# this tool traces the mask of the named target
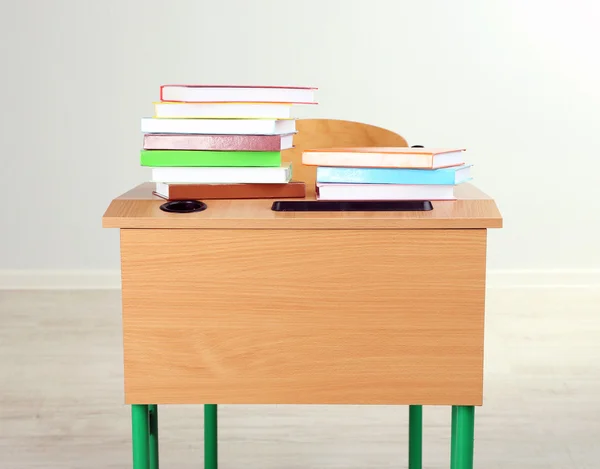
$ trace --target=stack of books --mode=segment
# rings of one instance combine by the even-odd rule
[[[141,128],[144,136],[140,165],[152,168],[152,182],[156,183],[155,194],[169,200],[264,198],[293,198],[305,196],[305,183],[293,180],[291,164],[282,160],[282,151],[293,147],[293,137],[296,132],[296,121],[291,112],[293,104],[316,104],[314,94],[316,88],[302,87],[270,87],[219,85],[163,85],[160,89],[160,101],[154,104],[154,117],[142,118]]]
[[[304,151],[302,157],[303,164],[317,166],[316,185],[317,199],[324,200],[455,200],[454,187],[471,179],[471,165],[464,162],[463,149],[437,149],[397,147],[392,148],[380,147],[367,148],[345,148],[313,149]]]

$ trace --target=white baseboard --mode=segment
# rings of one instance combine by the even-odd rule
[[[595,288],[600,287],[600,269],[517,269],[513,270],[497,269],[498,270],[490,269],[487,273],[487,287],[492,288]]]
[[[121,287],[120,280],[120,271],[116,270],[0,270],[0,290],[55,289],[117,289]],[[577,288],[600,287],[600,269],[557,269],[535,270],[518,269],[514,270],[490,269],[487,274],[487,288]]]
[[[113,289],[117,289],[121,287],[119,270],[0,270],[0,290],[68,290],[72,289],[76,290]]]

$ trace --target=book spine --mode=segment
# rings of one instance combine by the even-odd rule
[[[253,184],[281,184],[288,183],[291,178],[291,167],[271,168],[191,168],[169,167],[154,167],[152,170],[152,182],[182,183],[191,184],[236,184],[240,183]]]
[[[334,152],[329,152],[325,154],[313,154],[310,152],[304,152],[302,158],[302,163],[311,166],[343,167],[382,168],[428,169],[432,169],[433,165],[433,159],[431,155],[406,155],[384,154],[370,154],[366,155],[356,154],[337,154]]]
[[[281,164],[281,152],[256,152],[234,151],[200,151],[178,150],[141,150],[140,155],[140,161],[142,166],[158,167],[279,167]]]
[[[144,139],[143,148],[147,150],[204,150],[227,151],[280,151],[281,145],[281,136],[208,135],[194,134],[167,134],[163,135],[153,134],[145,134]]]
[[[292,182],[285,184],[210,184],[188,185],[169,185],[169,200],[221,199],[249,199],[272,198],[302,198],[306,196],[305,183],[301,182]]]
[[[142,118],[141,125],[141,132],[151,134],[197,134],[212,135],[216,134],[223,135],[278,135],[281,133],[276,131],[276,124],[277,120],[267,119],[252,119],[248,120],[226,119],[170,119]]]
[[[432,185],[443,185],[454,184],[454,173],[434,170],[382,168],[360,168],[328,167],[317,167],[317,182],[330,183],[355,183],[378,184],[409,184]]]

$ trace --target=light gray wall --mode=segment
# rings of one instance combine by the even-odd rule
[[[410,143],[432,146],[465,146],[475,167],[475,183],[496,198],[505,218],[505,229],[490,233],[490,268],[591,268],[600,266],[598,235],[600,101],[599,6],[592,2],[505,1],[325,0],[219,0],[106,0],[22,0],[4,3],[0,20],[2,40],[1,167],[4,198],[0,269],[118,269],[118,231],[101,229],[101,216],[112,197],[149,178],[149,170],[139,167],[140,117],[150,114],[161,83],[238,83],[318,85],[320,106],[300,109],[298,115],[356,120],[386,127],[402,133]]]

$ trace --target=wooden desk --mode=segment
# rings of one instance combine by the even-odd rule
[[[494,201],[469,183],[457,187],[458,201],[435,201],[430,212],[308,213],[271,212],[272,200],[207,200],[207,211],[178,215],[158,209],[165,201],[153,195],[151,184],[143,184],[112,201],[104,216],[102,226],[121,229],[125,402],[133,405],[134,434],[152,433],[157,404],[391,404],[411,406],[411,436],[418,444],[412,446],[411,468],[420,467],[421,405],[453,405],[452,446],[452,468],[472,468],[473,430],[473,407],[482,405],[487,228],[500,228],[503,222]],[[207,466],[216,467],[216,434],[209,435],[211,454]],[[155,442],[137,444],[138,462]],[[210,425],[216,431],[215,407],[209,407]],[[155,467],[142,461],[138,467]]]

